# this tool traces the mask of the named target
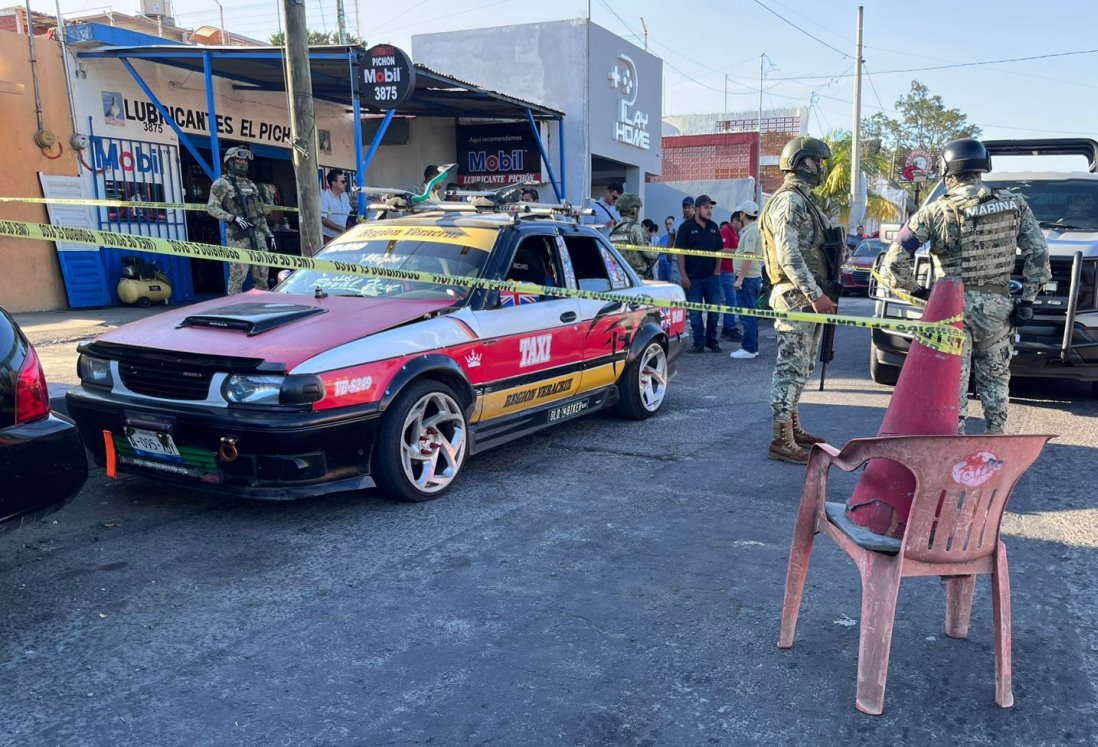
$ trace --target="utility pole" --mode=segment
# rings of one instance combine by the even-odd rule
[[[346,30],[346,18],[344,0],[337,0],[336,6],[337,6],[338,43],[341,45],[346,44],[347,37]]]
[[[723,114],[723,120],[722,129],[725,127],[728,120],[728,104],[727,100],[728,92],[728,75],[724,74],[724,91]]]
[[[214,0],[219,9],[220,17],[220,22],[221,44],[227,46],[231,45],[231,40],[226,31],[224,12],[224,8],[222,2],[219,0]]]
[[[319,199],[318,164],[316,156],[316,132],[307,26],[304,0],[281,0],[285,41],[286,89],[291,104],[290,120],[292,156],[297,189],[300,243],[303,256],[312,256],[322,247]]]
[[[854,106],[853,113],[851,155],[851,177],[850,208],[848,216],[848,222],[856,225],[854,212],[860,201],[861,148],[860,131],[862,80],[863,6],[858,6],[857,16]],[[852,226],[848,226],[848,233]]]
[[[760,55],[760,77],[758,110],[757,127],[758,132],[757,143],[757,159],[755,176],[756,182],[756,201],[758,205],[762,206],[763,196],[761,181],[761,167],[763,124],[763,90],[765,70],[764,66],[766,58],[765,52]]]
[[[643,15],[640,19],[643,30],[644,38],[644,49],[647,53],[648,49],[648,29]]]

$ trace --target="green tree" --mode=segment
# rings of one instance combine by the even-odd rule
[[[329,32],[310,30],[308,38],[309,46],[335,45],[339,44],[337,31]],[[285,36],[283,32],[277,32],[269,37],[268,44],[276,46],[283,46],[285,43]],[[352,34],[346,33],[347,44],[363,46],[367,46],[366,41]]]
[[[819,205],[828,216],[841,222],[849,217],[852,158],[852,132],[843,130],[830,132],[822,138],[829,146],[832,156],[827,162],[827,178],[813,193]],[[893,203],[871,190],[868,190],[866,216],[885,221],[898,219],[898,211]],[[871,148],[866,148],[864,142],[861,157],[861,169],[868,180],[887,174],[889,160]]]
[[[862,121],[862,135],[866,142],[871,143],[889,166],[883,173],[894,180],[900,173],[909,154],[916,149],[928,151],[934,160],[949,141],[965,137],[978,137],[982,132],[979,127],[968,121],[967,115],[956,108],[947,108],[941,96],[931,94],[929,88],[916,80],[912,80],[910,91],[894,102],[898,117],[892,118],[880,112]],[[904,188],[918,194],[915,185],[901,181]]]

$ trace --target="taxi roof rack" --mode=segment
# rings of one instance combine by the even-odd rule
[[[514,222],[525,219],[564,219],[579,222],[581,217],[595,214],[592,208],[581,208],[565,201],[560,203],[528,203],[520,201],[519,197],[524,189],[545,184],[541,182],[522,182],[503,186],[494,190],[449,190],[443,193],[447,197],[463,198],[461,201],[414,201],[415,195],[407,190],[382,187],[363,187],[354,189],[359,193],[386,198],[369,204],[367,210],[384,212],[397,211],[408,216],[434,212],[474,214],[494,213],[510,215]]]

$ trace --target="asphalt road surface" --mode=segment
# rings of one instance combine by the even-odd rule
[[[661,415],[639,424],[596,414],[470,459],[456,488],[442,500],[416,505],[392,502],[375,493],[344,494],[290,503],[252,503],[131,478],[110,482],[98,468],[74,504],[39,523],[0,538],[0,745],[543,745],[853,744],[1082,745],[1098,741],[1095,683],[1098,672],[1098,502],[1093,488],[1098,405],[1084,385],[1017,382],[1010,430],[1060,434],[1020,483],[1004,527],[1012,571],[1015,708],[995,706],[990,583],[979,579],[969,640],[944,637],[944,591],[939,579],[907,579],[901,589],[884,716],[866,717],[853,708],[861,590],[854,565],[829,541],[817,541],[794,649],[775,648],[792,523],[804,470],[764,458],[770,434],[767,396],[775,343],[765,324],[760,359],[736,362],[725,355],[686,356]],[[843,328],[826,393],[811,385],[803,410],[805,425],[835,443],[875,434],[892,390],[868,382],[868,331]],[[868,313],[867,301],[843,300],[846,311]],[[837,483],[834,501],[854,483],[849,477]]]

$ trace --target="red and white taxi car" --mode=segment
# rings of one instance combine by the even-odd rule
[[[643,296],[682,300],[679,286],[641,281],[607,240],[592,230],[566,220],[438,211],[360,225],[326,247],[319,258],[361,265],[609,292],[621,299],[601,302],[299,269],[272,292],[255,291],[174,310],[119,328],[81,346],[79,366],[82,385],[67,393],[68,407],[94,457],[109,470],[176,480],[259,498],[281,499],[377,485],[391,495],[412,501],[434,498],[447,491],[469,455],[580,415],[611,407],[626,418],[641,419],[655,414],[664,402],[675,359],[687,341],[684,311],[644,305]]]

